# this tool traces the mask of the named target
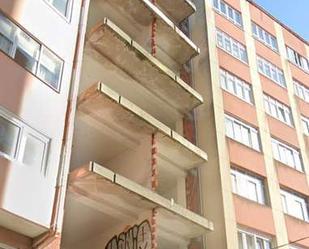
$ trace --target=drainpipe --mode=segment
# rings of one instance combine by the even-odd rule
[[[62,225],[63,213],[64,207],[68,173],[69,173],[71,154],[72,143],[73,137],[74,123],[78,93],[83,51],[82,47],[84,43],[86,28],[87,15],[88,15],[89,0],[81,0],[80,16],[79,21],[78,34],[77,34],[75,51],[71,81],[69,92],[69,97],[67,106],[61,152],[61,156],[55,190],[55,195],[51,219],[51,223],[49,231],[33,240],[32,248],[41,249],[46,247],[56,239],[60,238],[61,235],[59,229]]]

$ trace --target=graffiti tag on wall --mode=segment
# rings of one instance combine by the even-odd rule
[[[127,232],[123,232],[118,235],[119,236],[116,235],[109,241],[105,247],[105,249],[151,249],[151,229],[148,220],[144,220],[140,225],[135,225],[128,230]]]

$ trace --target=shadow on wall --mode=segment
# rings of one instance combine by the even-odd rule
[[[22,111],[23,104],[23,100],[27,91],[27,87],[29,87],[31,77],[34,77],[20,66],[4,53],[0,50],[0,106],[13,113],[19,116]],[[15,166],[8,160],[0,156],[0,208],[3,208],[6,193],[6,189],[8,184],[8,180],[10,175],[10,169]],[[24,1],[18,0],[0,0],[0,8],[1,12],[15,20],[21,15]],[[4,138],[0,138],[0,140]]]

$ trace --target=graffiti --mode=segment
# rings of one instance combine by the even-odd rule
[[[124,232],[120,233],[117,237],[116,235],[109,241],[105,247],[105,249],[151,249],[151,229],[148,220],[144,220],[140,225],[135,225],[128,230],[127,232]]]

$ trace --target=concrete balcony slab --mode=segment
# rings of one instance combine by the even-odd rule
[[[207,154],[199,148],[159,121],[125,98],[119,95],[114,91],[102,83],[100,82],[95,84],[80,95],[78,103],[78,110],[86,116],[89,116],[93,119],[110,127],[113,132],[117,133],[117,137],[124,138],[119,140],[120,144],[124,144],[126,140],[132,139],[132,145],[134,140],[142,139],[146,136],[150,136],[155,133],[159,158],[159,163],[163,167],[167,161],[175,167],[182,171],[185,171],[198,166],[207,161]],[[113,145],[113,143],[111,142],[107,144]]]
[[[202,103],[203,99],[200,94],[187,84],[168,68],[144,49],[108,19],[105,18],[102,22],[95,27],[89,35],[87,45],[88,54],[93,50],[97,53],[110,61],[120,69],[125,72],[138,82],[155,96],[159,98],[172,107],[182,113],[186,113]]]
[[[160,8],[176,23],[180,22],[194,13],[196,10],[194,3],[189,0],[177,0],[171,1],[161,0],[157,0],[157,3]]]
[[[124,226],[128,224],[136,222],[142,214],[149,214],[155,208],[157,212],[157,219],[156,217],[158,235],[157,240],[158,245],[162,247],[179,245],[180,241],[187,241],[213,230],[213,223],[205,218],[190,211],[178,205],[150,190],[91,161],[90,163],[71,172],[69,176],[67,208],[71,209],[67,215],[65,220],[63,237],[65,243],[69,243],[70,236],[76,240],[80,239],[95,238],[95,234],[99,235],[120,225]],[[83,219],[83,212],[87,206],[87,218]],[[97,214],[97,218],[93,219],[91,223],[85,223]],[[84,235],[88,232],[88,236]],[[85,221],[84,225],[82,220]]]
[[[148,29],[152,24],[154,16],[157,20],[156,31],[156,42],[157,46],[161,48],[164,52],[180,64],[183,64],[193,57],[199,54],[200,50],[174,23],[174,22],[161,11],[159,7],[155,5],[149,0],[106,0],[101,4],[104,4],[105,8],[113,9],[118,11],[118,13],[122,13],[130,20],[134,20],[135,24]],[[186,2],[184,1],[178,0],[177,2]],[[186,4],[182,4],[182,6],[189,6]],[[164,7],[169,7],[166,3]]]

